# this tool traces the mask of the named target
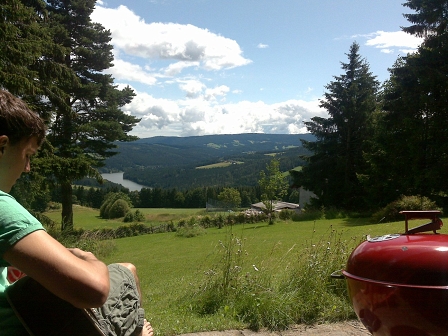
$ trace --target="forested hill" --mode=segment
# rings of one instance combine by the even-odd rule
[[[141,139],[135,142],[138,143],[159,144],[177,147],[202,147],[215,148],[219,147],[219,149],[230,152],[238,152],[250,150],[259,152],[266,151],[277,150],[282,147],[296,146],[300,146],[300,139],[310,140],[314,138],[311,134],[274,134],[252,133],[236,134],[212,135],[181,137],[169,137],[159,136]]]
[[[122,143],[118,143],[118,154],[106,160],[106,170],[117,171],[125,171],[130,168],[154,168],[180,166],[199,166],[214,163],[218,160],[230,159],[235,156],[241,157],[249,154],[260,153],[276,153],[283,152],[289,148],[301,147],[300,139],[312,140],[313,136],[309,134],[294,135],[274,134],[262,134],[256,133],[253,134],[215,135],[183,137],[155,137],[140,139],[134,142]]]
[[[249,134],[215,135],[183,137],[155,137],[140,139],[133,142],[118,144],[118,154],[106,160],[106,165],[102,171],[124,171],[126,178],[145,185],[166,188],[182,188],[217,185],[228,186],[255,185],[260,173],[274,154],[280,161],[282,170],[286,171],[301,164],[300,155],[305,153],[301,145],[300,139],[313,140],[313,136],[309,134],[292,135],[278,134],[264,134],[254,133]],[[195,169],[198,167],[227,162],[235,163],[213,169]]]

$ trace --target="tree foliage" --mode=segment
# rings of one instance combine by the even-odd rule
[[[409,0],[404,5],[416,11],[416,13],[405,15],[412,25],[403,29],[407,32],[426,38],[416,52],[398,60],[390,70],[391,76],[385,87],[384,94],[384,109],[381,126],[377,131],[376,145],[378,150],[372,157],[372,162],[377,166],[382,165],[383,174],[387,179],[387,196],[393,195],[395,200],[400,194],[409,195],[419,195],[433,198],[446,194],[448,183],[443,177],[448,169],[448,144],[442,140],[448,136],[448,65],[446,61],[448,54],[448,1]],[[375,175],[380,176],[378,170]]]
[[[49,32],[43,24],[45,15],[45,2],[39,0],[29,1],[27,6],[24,1],[16,0],[6,0],[0,6],[0,86],[6,88],[11,92],[18,95],[24,95],[41,94],[44,88],[39,81],[39,69],[47,65],[42,56],[48,53],[53,44]]]
[[[304,147],[310,150],[313,154],[305,158],[308,162],[301,172],[296,173],[296,185],[301,185],[317,194],[322,205],[349,208],[364,207],[363,198],[364,191],[358,177],[366,171],[366,164],[363,154],[368,148],[373,131],[372,124],[372,116],[377,107],[376,96],[379,84],[370,71],[368,63],[359,55],[359,47],[358,43],[353,43],[348,54],[348,63],[342,63],[343,74],[334,78],[326,87],[327,91],[319,105],[327,110],[329,118],[315,117],[305,123],[308,131],[315,135],[317,140],[313,142],[307,141],[302,141]]]
[[[288,182],[286,181],[286,177],[279,169],[279,160],[274,159],[269,162],[266,167],[266,172],[261,170],[259,183],[261,190],[262,194],[261,198],[264,205],[269,216],[271,225],[273,222],[273,218],[274,206],[275,202],[281,200],[286,195],[288,186]]]
[[[225,204],[226,207],[230,209],[236,209],[240,207],[242,202],[240,193],[237,189],[233,188],[225,188],[220,192],[218,196],[218,200]]]
[[[100,217],[108,219],[109,218],[113,218],[124,217],[129,210],[132,206],[131,200],[128,195],[122,192],[109,192],[105,197],[104,201],[100,208]]]
[[[45,147],[47,159],[43,164],[44,168],[40,171],[48,173],[48,181],[55,181],[59,187],[62,206],[62,229],[69,229],[73,226],[72,193],[72,181],[88,176],[102,179],[95,168],[101,166],[106,158],[116,154],[114,141],[128,141],[136,139],[128,134],[140,119],[124,113],[120,108],[132,100],[134,93],[130,87],[119,89],[113,84],[114,78],[102,72],[111,66],[113,59],[110,33],[99,24],[91,21],[90,16],[94,8],[95,0],[5,0],[0,6],[0,86],[21,97],[49,123],[48,141],[50,145]]]
[[[50,98],[52,113],[52,121],[49,127],[48,139],[54,147],[53,174],[61,189],[62,215],[62,229],[70,229],[73,225],[72,194],[72,182],[86,176],[101,178],[94,168],[100,166],[107,157],[114,155],[115,141],[127,141],[136,139],[127,134],[139,120],[122,112],[121,107],[130,102],[135,93],[128,87],[120,90],[114,85],[112,76],[101,72],[111,67],[113,59],[110,33],[99,24],[91,21],[90,17],[95,5],[95,0],[73,0],[69,1],[47,0],[47,9],[53,40],[59,45],[63,46],[66,52],[62,55],[58,54],[52,55],[52,60],[71,70],[76,77],[76,81],[62,81],[58,83],[61,90],[66,94],[63,100]]]

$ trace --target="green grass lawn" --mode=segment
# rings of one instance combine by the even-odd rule
[[[111,228],[116,228],[127,223],[123,223],[123,218],[115,219],[103,219],[99,217],[99,209],[94,209],[82,206],[74,205],[74,228],[83,228],[88,230],[106,227]],[[183,218],[205,213],[205,209],[168,209],[136,208],[131,209],[134,211],[138,209],[145,215],[145,224],[151,225],[149,224],[155,225],[172,221],[175,222]],[[48,217],[57,223],[61,223],[61,210],[53,210],[43,213]]]
[[[370,224],[368,219],[335,219],[298,222],[277,220],[273,226],[266,223],[237,225],[220,229],[212,228],[206,230],[204,235],[188,238],[178,236],[175,232],[153,234],[113,240],[117,248],[113,254],[104,259],[105,263],[120,262],[131,262],[136,265],[139,273],[147,319],[151,321],[156,331],[156,335],[175,335],[191,332],[243,328],[247,325],[228,315],[220,313],[209,315],[197,315],[185,301],[185,297],[195,292],[204,281],[206,272],[223,262],[222,246],[233,237],[239,238],[242,243],[240,265],[242,272],[253,274],[256,267],[258,274],[268,274],[274,283],[282,278],[294,265],[307,248],[313,245],[319,246],[328,244],[331,235],[338,235],[341,241],[352,249],[368,235],[375,236],[394,233],[402,233],[404,229],[404,221],[392,223]],[[204,214],[204,209],[139,209],[144,213],[147,220],[146,224],[174,220]],[[121,221],[101,220],[98,210],[79,207],[75,207],[75,226],[89,229],[103,226],[114,227],[125,224]],[[60,212],[51,212],[46,214],[57,221]],[[334,271],[344,267],[342,263],[337,269],[324,270],[328,276]],[[413,220],[411,227],[421,223]],[[347,261],[348,253],[342,257]]]
[[[403,223],[367,225],[366,220],[356,219],[345,220],[324,220],[305,222],[278,221],[273,225],[262,224],[238,225],[221,229],[207,229],[205,235],[191,238],[182,238],[173,233],[155,234],[115,240],[118,249],[114,254],[107,258],[106,262],[127,261],[134,263],[139,271],[147,318],[151,321],[158,335],[172,335],[196,331],[219,330],[247,327],[234,319],[226,317],[221,314],[199,316],[193,313],[180,302],[182,297],[196,289],[204,277],[204,273],[221,261],[220,242],[228,240],[230,233],[244,241],[244,259],[241,263],[243,268],[253,272],[253,264],[260,270],[278,277],[282,276],[290,264],[296,260],[304,248],[318,241],[326,240],[332,230],[336,230],[343,239],[359,241],[369,234],[373,236],[391,233],[403,232]],[[332,273],[336,269],[328,269],[328,276]]]

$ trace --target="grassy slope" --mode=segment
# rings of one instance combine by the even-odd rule
[[[99,210],[80,206],[74,205],[74,222],[75,228],[94,229],[103,227],[114,228],[124,225],[123,218],[117,219],[103,219],[99,217]],[[200,214],[204,212],[204,209],[162,209],[140,208],[139,209],[145,216],[147,224],[154,224],[163,223],[171,221],[175,222],[186,217]],[[60,223],[61,219],[61,210],[47,211],[44,214],[55,222]],[[137,210],[139,208],[134,208],[133,211]]]
[[[181,303],[181,297],[196,290],[204,277],[204,273],[221,261],[220,242],[227,242],[231,234],[242,239],[244,243],[244,255],[241,265],[244,272],[254,272],[254,264],[262,272],[278,278],[285,274],[287,269],[298,257],[303,249],[317,242],[325,242],[331,231],[335,230],[345,241],[358,241],[369,235],[376,236],[391,233],[403,232],[404,223],[368,224],[365,219],[336,219],[303,222],[279,221],[270,226],[265,223],[245,225],[238,225],[221,229],[207,229],[205,235],[191,238],[180,237],[173,233],[165,233],[118,239],[114,241],[118,248],[116,252],[103,261],[107,263],[128,261],[134,263],[138,268],[147,318],[151,321],[158,335],[171,335],[204,330],[219,330],[246,327],[233,319],[218,314],[210,316],[197,316]],[[93,228],[104,226],[112,227],[122,225],[122,221],[104,221],[98,217],[98,211],[80,207],[75,208],[75,227]],[[199,209],[141,209],[150,222],[155,221],[159,222],[176,219],[201,213]],[[48,214],[56,219],[61,215],[57,212]],[[329,268],[328,275],[335,270]]]
[[[206,235],[192,238],[181,238],[172,233],[157,234],[116,240],[118,251],[105,262],[122,261],[129,261],[135,264],[139,271],[147,316],[161,335],[169,335],[204,330],[219,330],[242,327],[237,321],[218,315],[199,317],[193,314],[179,304],[179,298],[197,288],[204,273],[220,260],[219,249],[219,242],[229,238],[229,228],[222,229],[208,229]],[[288,264],[292,263],[305,245],[309,246],[313,241],[325,239],[331,230],[335,229],[348,239],[354,236],[358,240],[366,234],[377,235],[402,231],[403,223],[359,226],[362,222],[347,220],[331,220],[312,222],[278,222],[271,227],[265,224],[238,226],[233,227],[233,234],[244,239],[246,254],[242,263],[243,271],[253,271],[253,265],[267,273],[280,276],[285,272]],[[327,270],[329,274],[336,270]]]

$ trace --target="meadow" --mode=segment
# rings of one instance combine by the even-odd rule
[[[222,161],[224,162],[220,162],[203,166],[196,167],[196,169],[206,169],[221,168],[230,166],[233,164],[242,164],[245,162],[233,161]]]
[[[74,213],[75,228],[82,228],[89,230],[106,227],[111,228],[116,228],[125,224],[123,222],[123,218],[115,219],[102,219],[99,215],[99,210],[77,205],[73,205]],[[156,225],[162,223],[166,223],[171,221],[175,222],[184,218],[205,213],[205,209],[164,209],[142,208],[133,208],[133,212],[138,209],[144,214],[147,224]],[[61,210],[53,210],[45,212],[45,215],[57,223],[61,221]]]
[[[202,235],[186,238],[173,232],[153,234],[113,240],[117,248],[103,260],[107,263],[128,261],[136,264],[139,273],[147,319],[151,321],[158,335],[175,335],[191,332],[251,327],[255,329],[266,326],[275,329],[299,322],[312,323],[354,318],[349,302],[344,298],[333,301],[333,297],[315,296],[318,289],[306,288],[301,293],[293,288],[304,286],[294,280],[304,283],[307,276],[310,287],[321,281],[325,287],[345,288],[344,280],[330,279],[330,273],[342,269],[352,249],[368,235],[374,236],[404,232],[404,221],[371,225],[367,219],[355,218],[298,222],[277,220],[274,225],[263,223],[227,226],[221,229],[215,228],[206,229]],[[75,208],[75,227],[91,228],[104,226],[124,225],[120,222],[104,221],[98,217],[98,210]],[[144,212],[149,225],[151,218],[172,220],[204,214],[204,210],[192,209],[139,209]],[[244,308],[235,301],[224,302],[226,297],[209,298],[217,293],[209,289],[223,281],[229,284],[224,296],[243,296],[248,295]],[[223,301],[223,306],[208,309],[214,301]],[[268,309],[277,311],[281,321],[270,313]],[[300,316],[293,312],[295,306],[300,306]],[[287,293],[280,289],[292,286]],[[289,300],[289,306],[282,305]],[[297,266],[302,259],[302,266]],[[273,308],[267,306],[278,305]]]

